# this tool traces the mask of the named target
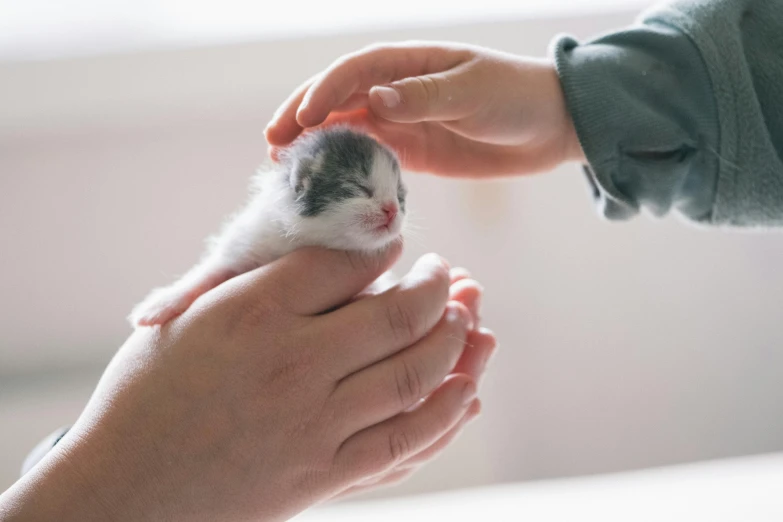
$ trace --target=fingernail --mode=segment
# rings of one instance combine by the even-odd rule
[[[468,423],[474,420],[480,415],[481,411],[481,405],[480,401],[476,401],[475,398],[471,405],[467,414],[467,418],[466,422]]]
[[[474,321],[472,315],[469,313],[465,313],[463,307],[455,302],[447,303],[446,316],[446,320],[450,322],[458,322],[462,324],[468,332],[474,329]]]
[[[462,394],[463,398],[462,406],[469,407],[477,395],[477,388],[475,382],[471,381],[464,386]]]
[[[394,108],[398,106],[401,102],[401,97],[399,93],[396,89],[389,87],[384,86],[374,87],[375,91],[381,99],[382,102],[386,108]]]

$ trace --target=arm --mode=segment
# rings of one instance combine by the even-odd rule
[[[783,225],[783,164],[778,154],[783,150],[783,106],[775,95],[783,81],[783,59],[779,51],[783,42],[783,13],[775,0],[681,1],[646,12],[635,27],[605,35],[583,45],[568,37],[562,37],[554,44],[554,55],[565,96],[581,144],[590,166],[587,170],[602,214],[611,219],[628,219],[643,207],[660,216],[674,209],[694,221],[716,225],[763,226]]]
[[[495,343],[490,331],[473,329],[480,290],[476,281],[452,278],[444,261],[432,254],[420,260],[398,287],[339,306],[364,289],[395,261],[401,250],[396,245],[377,258],[320,249],[301,249],[261,269],[239,276],[203,296],[194,306],[162,328],[138,328],[113,359],[82,415],[64,437],[12,487],[0,496],[0,521],[183,520],[285,520],[308,507],[339,495],[395,481],[431,458],[479,411],[475,382]]]
[[[305,83],[284,102],[265,131],[274,155],[306,128],[340,122],[358,124],[401,153],[405,168],[453,177],[477,178],[545,172],[566,161],[585,162],[603,215],[611,219],[628,219],[643,207],[660,216],[674,210],[697,222],[718,225],[783,225],[783,167],[778,153],[783,150],[783,105],[776,94],[783,81],[783,17],[778,0],[688,0],[647,12],[634,27],[606,35],[582,45],[565,36],[554,43],[554,63],[461,44],[412,42],[373,46],[345,56]]]

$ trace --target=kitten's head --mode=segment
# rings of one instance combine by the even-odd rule
[[[297,236],[306,242],[334,248],[369,251],[379,249],[400,238],[406,212],[406,189],[401,179],[399,163],[394,153],[368,136],[344,127],[333,127],[307,133],[298,139],[284,154],[282,158],[300,218],[296,232]]]

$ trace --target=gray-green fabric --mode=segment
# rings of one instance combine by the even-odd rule
[[[674,209],[693,221],[715,225],[770,227],[783,225],[783,10],[783,0],[689,0],[669,2],[644,13],[633,27],[599,37],[583,44],[565,35],[554,42],[553,52],[567,102],[589,164],[587,170],[601,212],[609,219],[629,219],[643,208],[661,216]]]

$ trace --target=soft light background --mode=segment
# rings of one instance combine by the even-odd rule
[[[199,255],[203,239],[244,198],[247,180],[265,154],[262,130],[275,108],[293,87],[340,55],[376,41],[414,38],[468,41],[519,53],[543,55],[552,36],[563,31],[582,37],[629,23],[646,1],[550,0],[541,6],[526,2],[346,2],[245,2],[0,0],[0,315],[0,491],[15,481],[23,455],[46,433],[76,418],[103,368],[129,331],[123,317],[149,289],[185,270]],[[778,234],[744,234],[697,230],[674,219],[657,221],[644,217],[625,224],[609,224],[596,217],[579,169],[568,165],[549,175],[511,181],[472,184],[410,174],[411,203],[421,240],[409,245],[401,269],[425,251],[436,251],[471,270],[486,286],[485,320],[502,342],[482,390],[484,414],[443,457],[402,486],[375,495],[398,495],[494,483],[598,473],[782,450],[783,446],[783,380],[783,325],[779,317],[783,292],[783,238]]]

